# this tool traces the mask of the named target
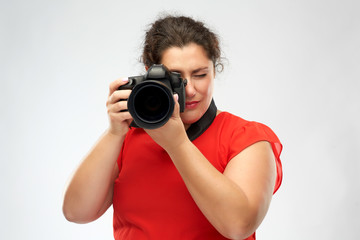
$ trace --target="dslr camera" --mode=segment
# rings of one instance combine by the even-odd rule
[[[150,67],[145,75],[128,77],[129,81],[128,83],[119,87],[119,90],[128,89],[132,90],[132,91],[128,99],[127,108],[134,120],[130,126],[148,129],[154,129],[163,126],[170,118],[174,110],[175,103],[172,94],[177,93],[179,97],[178,100],[180,107],[180,112],[183,112],[185,108],[185,87],[187,83],[187,79],[182,79],[180,74],[175,72],[170,72],[163,64],[155,64]]]

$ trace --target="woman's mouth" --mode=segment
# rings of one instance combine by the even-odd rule
[[[187,103],[184,105],[186,105],[186,109],[193,109],[197,107],[199,103],[199,101],[193,101],[189,102],[185,102]]]

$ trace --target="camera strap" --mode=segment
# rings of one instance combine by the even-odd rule
[[[213,99],[212,100],[209,107],[203,116],[196,122],[191,125],[187,130],[187,134],[188,138],[192,141],[194,140],[207,130],[207,128],[211,125],[214,120],[216,116],[217,110],[217,108]]]

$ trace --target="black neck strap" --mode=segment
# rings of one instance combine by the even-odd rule
[[[206,131],[206,130],[211,124],[214,120],[216,116],[217,110],[217,108],[215,104],[213,98],[208,109],[202,117],[196,122],[191,125],[187,130],[187,134],[188,138],[192,141],[196,139],[198,137],[204,132]]]

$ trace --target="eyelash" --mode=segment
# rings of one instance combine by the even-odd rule
[[[200,75],[195,75],[194,77],[198,78],[202,78],[206,76],[208,74],[202,74]]]

